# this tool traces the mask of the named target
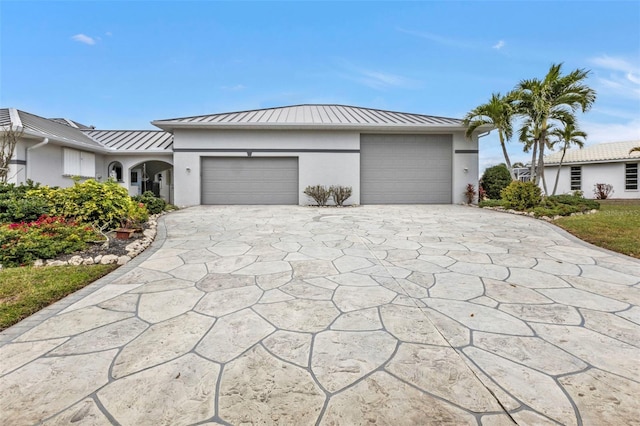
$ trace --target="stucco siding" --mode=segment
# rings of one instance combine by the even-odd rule
[[[556,194],[560,194],[571,193],[570,184],[570,170],[572,166],[581,166],[582,171],[581,188],[586,198],[594,198],[594,186],[599,183],[612,184],[614,192],[609,198],[628,199],[640,199],[640,191],[636,190],[625,190],[625,164],[635,162],[630,160],[627,162],[619,162],[588,164],[579,164],[563,165],[560,174]],[[547,186],[550,193],[552,192],[558,167],[556,166],[545,167],[545,174],[547,182]]]

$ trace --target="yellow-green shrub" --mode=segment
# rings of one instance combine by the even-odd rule
[[[533,208],[539,205],[541,201],[541,188],[534,183],[530,182],[513,181],[505,188],[500,192],[503,203],[502,203],[505,208],[513,209],[522,211]]]

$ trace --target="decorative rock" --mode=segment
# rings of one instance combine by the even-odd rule
[[[94,259],[91,257],[86,257],[88,258],[84,258],[82,262],[83,265],[90,265],[95,264]]]
[[[156,234],[156,233],[155,229],[147,229],[143,231],[143,235],[146,237],[151,239],[155,238]]]
[[[33,266],[34,267],[42,267],[46,265],[42,259],[38,259],[34,261]],[[1,268],[1,264],[0,266]]]
[[[99,264],[102,258],[102,255],[98,255],[94,257],[94,263]]]
[[[68,260],[68,264],[70,265],[77,266],[81,264],[82,264],[83,258],[80,256],[77,255],[72,257]]]
[[[122,255],[124,256],[119,256],[116,263],[118,264],[116,265],[124,265],[130,261],[131,259],[132,258],[126,255]]]
[[[49,266],[63,266],[69,264],[65,261],[57,260],[47,260],[46,265]]]
[[[103,255],[100,260],[100,264],[102,264],[104,265],[117,263],[118,259],[118,256],[114,255]]]

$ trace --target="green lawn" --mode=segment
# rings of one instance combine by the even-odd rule
[[[34,268],[30,267],[7,268],[0,270],[0,330],[3,330],[45,307],[80,289],[117,268],[117,265],[84,265],[80,266],[69,266]]]
[[[554,223],[583,240],[604,248],[631,256],[640,259],[640,200],[601,200],[601,210],[595,214],[567,217],[556,220]]]

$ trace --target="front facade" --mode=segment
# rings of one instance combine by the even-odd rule
[[[313,201],[303,194],[306,187],[312,185],[338,185],[352,187],[352,195],[346,204],[446,204],[463,202],[467,184],[477,185],[478,167],[478,134],[469,139],[460,120],[438,117],[335,105],[300,105],[287,107],[162,120],[151,122],[165,131],[104,131],[65,124],[35,116],[48,124],[45,132],[24,125],[26,137],[16,152],[10,175],[15,183],[31,179],[44,184],[66,186],[72,184],[72,175],[102,179],[114,177],[133,194],[141,192],[143,183],[149,190],[149,180],[162,197],[179,206],[206,204],[309,204]],[[72,131],[73,135],[57,136],[53,132]],[[29,115],[21,111],[9,110],[21,117]],[[46,145],[41,141],[51,135]]]
[[[640,199],[640,183],[639,179],[640,157],[640,152],[630,152],[632,148],[640,146],[640,141],[628,141],[593,145],[580,149],[571,149],[566,151],[558,179],[557,194],[570,193],[574,191],[582,191],[587,198],[594,198],[594,187],[598,184],[608,184],[613,186],[613,192],[609,198],[622,199]],[[558,152],[545,157],[545,174],[548,188],[551,192],[555,181],[562,153]]]

